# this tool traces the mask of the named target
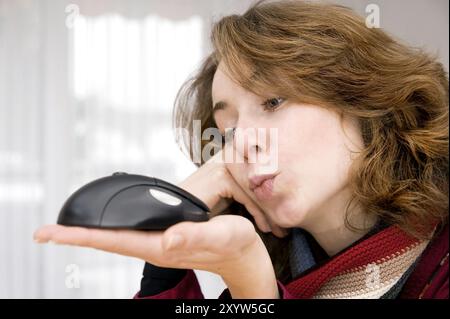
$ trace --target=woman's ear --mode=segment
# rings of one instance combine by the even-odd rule
[[[364,143],[361,125],[359,118],[341,112],[337,115],[340,117],[340,123],[342,131],[346,138],[345,143],[346,147],[352,155],[352,159],[354,159],[353,154],[358,155],[364,148]]]

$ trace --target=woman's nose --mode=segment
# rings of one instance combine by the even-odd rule
[[[236,127],[234,134],[234,144],[237,152],[239,156],[243,157],[246,162],[251,163],[256,163],[259,153],[264,152],[265,148],[266,140],[266,133],[264,128],[246,127]]]

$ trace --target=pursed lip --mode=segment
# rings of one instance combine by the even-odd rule
[[[278,175],[279,174],[264,174],[262,175],[255,175],[251,177],[249,177],[249,187],[251,191],[252,191],[262,184],[265,180],[274,178],[274,177]]]

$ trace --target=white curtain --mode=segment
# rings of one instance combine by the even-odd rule
[[[32,235],[37,226],[55,222],[64,200],[77,188],[96,178],[120,171],[156,176],[176,183],[196,169],[177,148],[171,130],[171,112],[174,96],[181,83],[191,74],[210,50],[209,33],[212,21],[233,12],[243,12],[252,1],[248,0],[128,0],[0,0],[0,298],[130,298],[138,291],[143,261],[82,248],[33,244]],[[410,42],[439,52],[448,70],[448,0],[400,0],[396,1],[378,0],[381,11],[381,25]],[[223,282],[213,274],[197,272],[205,297],[216,298],[224,287]],[[361,15],[370,0],[341,0],[336,2],[354,7]],[[421,19],[415,19],[419,12]]]
[[[195,167],[179,150],[171,130],[171,112],[175,94],[182,83],[197,67],[208,52],[208,33],[215,12],[224,13],[243,9],[247,3],[211,1],[102,1],[0,0],[0,298],[130,298],[138,291],[143,265],[142,261],[88,249],[50,245],[37,245],[32,240],[32,234],[39,225],[56,222],[59,210],[67,197],[75,190],[91,180],[119,171],[159,177],[176,183],[194,171]],[[200,282],[206,298],[216,298],[225,286],[218,276],[199,271]]]

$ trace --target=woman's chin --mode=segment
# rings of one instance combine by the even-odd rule
[[[304,210],[297,202],[293,201],[282,201],[275,207],[269,211],[270,217],[274,223],[283,228],[291,228],[300,227],[297,225],[301,225],[305,215],[303,212]]]

